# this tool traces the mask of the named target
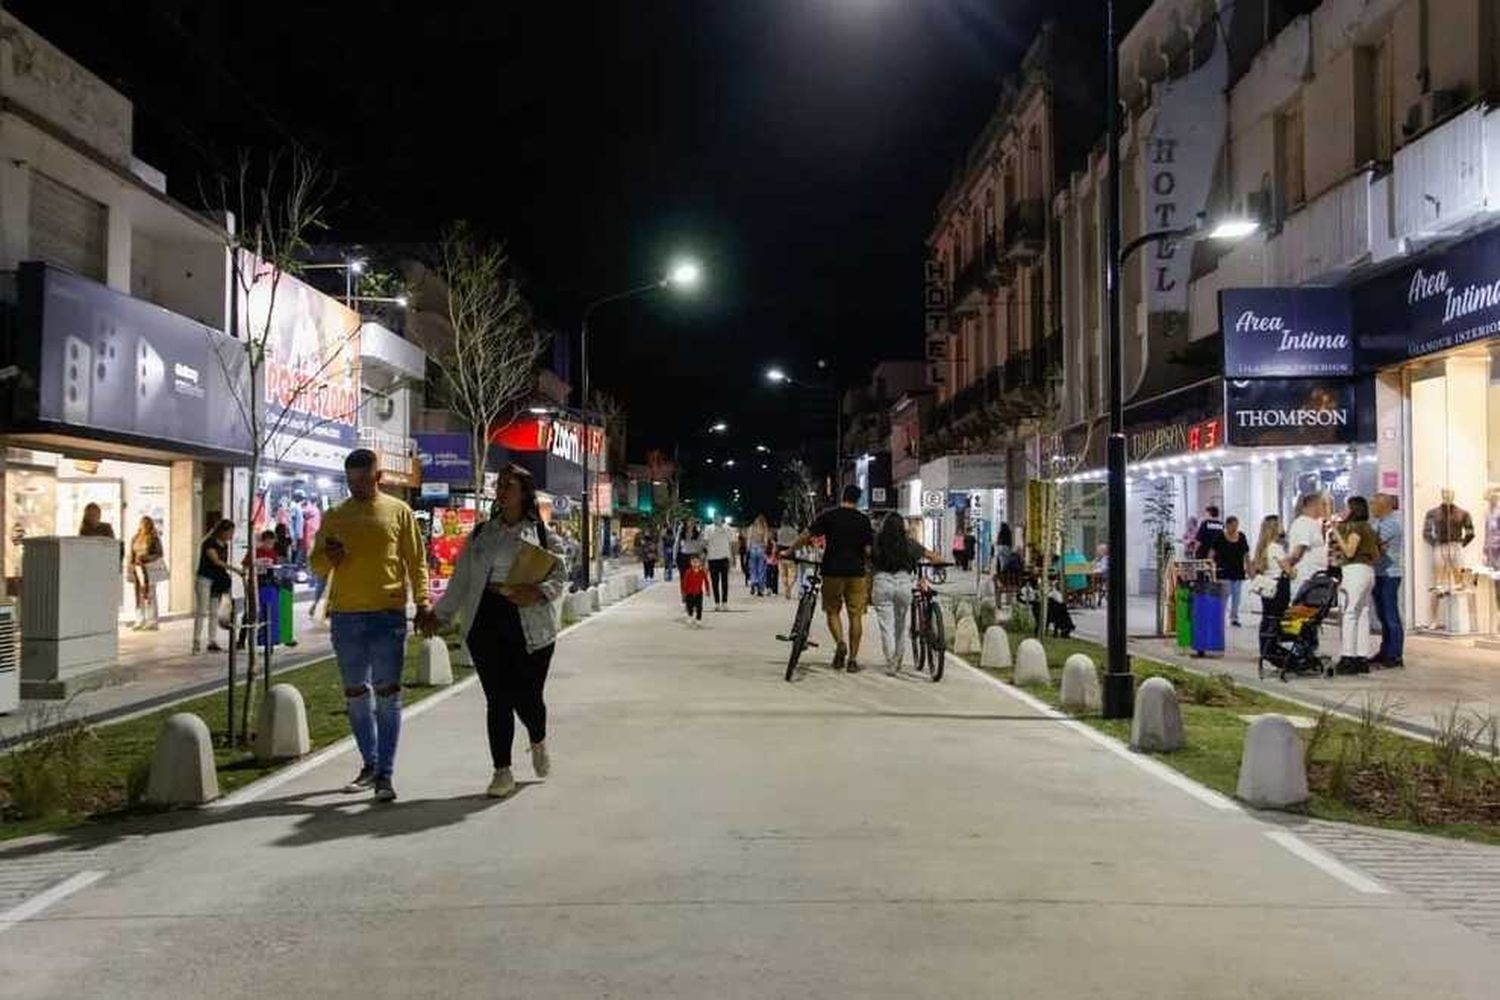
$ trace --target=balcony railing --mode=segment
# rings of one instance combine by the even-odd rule
[[[969,311],[979,308],[983,294],[994,291],[998,285],[1003,283],[1001,263],[997,238],[993,233],[984,239],[977,251],[957,274],[953,284],[951,300],[958,311]]]
[[[1025,199],[1014,205],[1006,214],[1004,228],[1005,257],[1014,260],[1028,260],[1039,255],[1045,246],[1046,232],[1046,221],[1045,204],[1042,199]]]

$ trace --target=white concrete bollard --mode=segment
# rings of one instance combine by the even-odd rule
[[[416,675],[416,682],[421,685],[444,686],[454,683],[450,657],[445,641],[441,637],[433,636],[423,640],[421,644]]]
[[[310,752],[310,739],[305,704],[300,690],[289,684],[279,683],[272,686],[258,711],[257,730],[253,748],[256,759],[260,761],[284,760],[301,757]]]
[[[145,795],[146,801],[159,805],[197,805],[216,799],[219,794],[211,734],[205,722],[199,717],[190,713],[176,713],[166,720],[155,744]]]
[[[955,620],[971,619],[975,618],[973,602],[966,600],[960,600],[955,603],[954,614]]]
[[[1033,637],[1028,637],[1019,644],[1016,654],[1016,664],[1013,682],[1021,686],[1050,686],[1051,679],[1048,667],[1045,648],[1040,641]]]
[[[984,632],[981,660],[981,667],[992,669],[1007,668],[1012,665],[1012,657],[1008,636],[1003,627],[993,624]]]
[[[972,617],[958,618],[954,631],[953,644],[953,652],[959,655],[970,655],[979,652],[979,637],[976,623]]]
[[[614,581],[603,581],[598,586],[598,592],[599,604],[601,608],[611,605],[618,600],[618,595]]]
[[[601,596],[599,585],[596,584],[589,587],[586,592],[589,597],[589,604],[591,612],[599,612],[604,606]]]
[[[1289,719],[1281,715],[1269,714],[1256,719],[1247,730],[1236,792],[1240,799],[1253,806],[1264,808],[1283,808],[1305,802],[1309,797],[1302,739]]]
[[[1130,744],[1133,749],[1155,752],[1168,752],[1180,749],[1185,745],[1185,736],[1178,699],[1175,690],[1169,681],[1161,677],[1152,677],[1139,686],[1136,694]]]
[[[1101,695],[1097,670],[1093,661],[1086,654],[1074,653],[1066,659],[1062,673],[1060,688],[1060,701],[1065,709],[1079,711],[1098,711],[1101,706]]]

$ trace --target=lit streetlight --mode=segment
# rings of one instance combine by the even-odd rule
[[[711,425],[709,429],[711,433],[725,433],[729,429],[727,422],[719,421]]]
[[[702,279],[701,266],[691,258],[681,258],[673,262],[664,276],[655,281],[594,300],[585,307],[580,327],[580,360],[582,404],[586,415],[589,402],[590,376],[588,361],[588,319],[596,309],[611,303],[639,297],[664,288],[671,288],[681,292],[688,292],[697,288]],[[589,583],[590,515],[593,460],[586,450],[584,457],[584,488],[580,511],[581,517],[582,582],[586,587]],[[598,553],[599,575],[602,580],[603,548]]]
[[[835,483],[835,501],[842,491],[842,404],[838,396],[837,388],[830,377],[828,381],[815,386],[833,394],[836,423],[834,475]],[[767,381],[775,385],[795,385],[801,387],[806,387],[805,383],[793,378],[783,368],[772,366],[765,371]],[[827,362],[820,359],[817,363],[818,370],[826,372],[828,368]]]

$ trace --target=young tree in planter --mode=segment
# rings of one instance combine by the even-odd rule
[[[354,422],[361,402],[357,374],[359,317],[285,278],[298,273],[314,233],[325,228],[326,205],[332,182],[312,159],[298,152],[268,154],[261,162],[242,156],[235,176],[222,181],[218,200],[234,217],[225,234],[232,279],[234,331],[240,354],[219,358],[239,419],[244,423],[250,452],[247,488],[240,519],[251,555],[263,465],[280,463],[296,445],[329,424]],[[245,694],[240,706],[240,740],[247,739],[257,673],[258,646],[247,642]],[[323,308],[313,344],[289,343],[299,326],[289,318],[298,311]],[[259,622],[260,611],[253,570],[246,575],[245,621]],[[234,740],[234,712],[230,709],[228,739]]]
[[[486,452],[491,430],[525,401],[536,385],[537,363],[547,343],[547,335],[533,324],[531,314],[510,271],[507,255],[502,246],[481,241],[464,222],[448,228],[436,253],[435,274],[439,282],[419,284],[415,306],[420,313],[434,314],[447,329],[440,335],[428,333],[426,346],[443,378],[448,407],[464,425],[471,438],[476,497],[483,494]]]

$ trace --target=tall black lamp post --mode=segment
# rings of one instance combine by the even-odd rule
[[[1107,235],[1105,279],[1107,297],[1108,381],[1107,493],[1109,554],[1106,607],[1107,615],[1106,673],[1102,693],[1102,713],[1105,718],[1129,718],[1133,711],[1133,677],[1129,668],[1126,545],[1127,522],[1126,511],[1127,444],[1124,419],[1124,352],[1119,284],[1119,271],[1133,252],[1153,242],[1183,239],[1238,239],[1258,230],[1258,220],[1228,219],[1210,228],[1200,215],[1193,226],[1147,232],[1121,247],[1120,207],[1121,195],[1120,149],[1121,111],[1119,94],[1118,33],[1114,0],[1106,0],[1107,144]]]
[[[701,269],[695,261],[683,260],[674,265],[666,277],[656,281],[597,299],[587,305],[583,314],[580,333],[581,409],[588,412],[590,381],[588,358],[588,325],[590,316],[596,309],[611,303],[641,296],[660,289],[670,287],[685,291],[694,289],[701,281]],[[579,577],[582,586],[587,587],[590,582],[590,540],[591,530],[590,515],[592,483],[592,463],[590,451],[586,443],[583,453],[583,488],[580,535],[582,556]],[[600,560],[602,577],[602,550]]]

